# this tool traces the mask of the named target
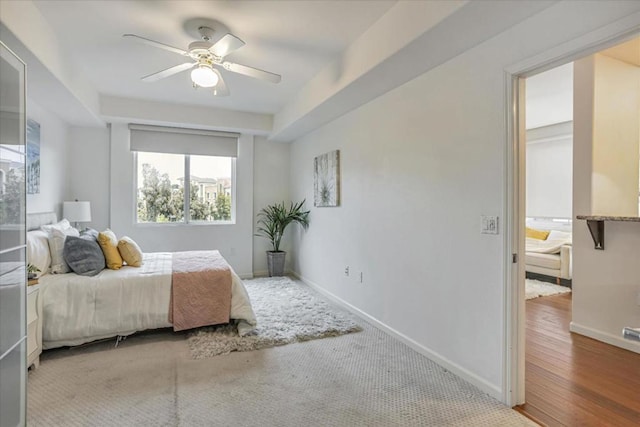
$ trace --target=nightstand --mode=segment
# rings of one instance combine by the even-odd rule
[[[39,294],[40,294],[39,285],[32,285],[27,287],[27,367],[34,366],[34,368],[39,368],[39,357],[42,352],[42,301]]]

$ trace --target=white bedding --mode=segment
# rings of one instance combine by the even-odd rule
[[[531,238],[526,238],[525,247],[525,251],[529,252],[545,254],[553,254],[560,253],[561,247],[565,245],[571,245],[572,243],[570,239],[564,238],[549,238],[546,240],[542,240]]]
[[[125,266],[119,270],[104,270],[94,277],[79,276],[73,273],[55,275],[47,274],[40,278],[40,291],[43,302],[43,348],[47,349],[63,346],[77,345],[99,339],[121,335],[125,336],[142,330],[169,327],[168,314],[171,286],[171,253],[145,253],[142,267],[137,268]],[[238,321],[238,333],[245,335],[255,328],[256,320],[248,295],[240,278],[232,269],[232,296],[230,318]]]

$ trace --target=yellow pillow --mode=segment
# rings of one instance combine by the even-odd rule
[[[532,228],[526,227],[526,237],[541,240],[546,240],[550,233],[550,231],[538,230]]]
[[[134,267],[140,267],[142,264],[142,260],[143,256],[140,248],[134,240],[127,236],[123,236],[118,242],[117,248],[122,258],[127,265]]]
[[[116,270],[121,268],[123,264],[123,260],[118,250],[118,241],[115,235],[111,230],[108,229],[98,234],[98,242],[104,254],[107,268]]]

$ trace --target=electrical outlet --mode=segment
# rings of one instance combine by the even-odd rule
[[[349,274],[349,266],[346,266],[344,270],[344,276],[347,276],[348,278]]]
[[[498,234],[498,216],[489,216],[481,215],[481,234]]]

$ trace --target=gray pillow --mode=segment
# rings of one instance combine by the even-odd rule
[[[95,276],[106,267],[104,255],[97,241],[90,235],[85,235],[80,237],[69,236],[65,239],[63,254],[64,259],[69,266],[76,274],[86,276]]]
[[[86,228],[80,232],[80,236],[89,236],[93,237],[94,238],[92,239],[97,241],[99,232],[96,230],[88,227]]]

